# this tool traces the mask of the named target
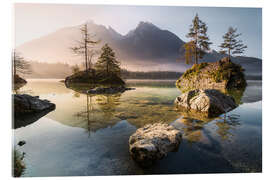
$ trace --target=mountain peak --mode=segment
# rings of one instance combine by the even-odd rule
[[[138,29],[160,29],[158,27],[151,23],[146,21],[140,21],[137,27],[135,28]]]

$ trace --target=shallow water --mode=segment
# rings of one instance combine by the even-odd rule
[[[248,86],[242,96],[239,107],[230,112],[215,119],[193,119],[175,111],[173,101],[181,93],[174,86],[174,81],[158,81],[128,80],[128,85],[137,89],[111,96],[100,95],[90,96],[67,88],[58,80],[30,80],[27,85],[18,90],[17,93],[28,93],[34,95],[39,95],[41,99],[47,99],[56,104],[56,110],[50,113],[33,123],[14,130],[14,145],[21,140],[27,141],[24,146],[15,148],[26,153],[25,157],[26,169],[24,176],[67,176],[100,175],[141,174],[199,173],[230,172],[261,172],[262,160],[262,86],[261,81],[248,81]],[[146,124],[156,122],[168,122],[183,132],[183,140],[177,152],[173,152],[150,168],[140,168],[129,155],[128,144],[129,137],[138,128]]]

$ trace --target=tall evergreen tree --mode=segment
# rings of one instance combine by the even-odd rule
[[[120,62],[116,59],[114,51],[110,48],[108,44],[106,44],[102,47],[101,52],[101,54],[97,61],[95,65],[97,72],[103,74],[107,75],[107,77],[108,77],[114,74],[116,75],[120,75]]]
[[[189,57],[189,60],[186,62],[189,62],[191,56],[195,58],[195,64],[197,64],[199,59],[202,59],[205,54],[205,51],[210,50],[209,45],[212,44],[209,40],[209,38],[207,34],[208,27],[207,26],[204,22],[200,20],[198,14],[196,14],[196,15],[192,21],[189,32],[187,35],[188,38],[191,38],[191,40],[185,47],[186,51],[188,48],[188,52],[186,52],[185,57]],[[192,49],[194,49],[194,51],[189,51]]]
[[[71,49],[75,54],[83,56],[85,61],[85,69],[86,71],[91,67],[88,67],[89,55],[89,54],[91,47],[92,46],[98,43],[100,41],[96,41],[92,40],[93,36],[93,35],[91,36],[88,29],[87,24],[86,22],[80,29],[81,33],[82,36],[80,41],[77,41],[78,46],[72,47],[71,48]]]
[[[231,55],[240,54],[244,53],[244,52],[247,47],[248,46],[244,45],[242,40],[238,40],[238,37],[242,34],[240,33],[235,33],[237,32],[237,28],[229,27],[228,31],[223,36],[223,42],[219,47],[221,48],[220,53],[225,54],[227,54],[230,59]]]

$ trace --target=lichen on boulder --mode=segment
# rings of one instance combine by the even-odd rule
[[[240,89],[245,88],[247,84],[245,79],[244,70],[240,65],[233,63],[227,56],[219,61],[211,63],[205,63],[195,64],[182,75],[176,82],[176,86],[183,92],[190,90],[199,89],[217,89],[221,90],[236,89]]]
[[[205,89],[207,90],[199,89],[195,89],[197,90],[192,90],[185,93],[184,93],[175,99],[175,103],[178,110],[184,112],[188,112],[196,114],[196,113],[199,114],[204,117],[215,117],[219,115],[230,111],[237,107],[237,105],[233,97],[226,95],[217,90],[213,89]]]
[[[130,153],[133,159],[138,163],[143,166],[148,166],[152,165],[155,161],[161,159],[165,156],[166,156],[168,152],[177,150],[181,141],[182,135],[179,130],[178,130],[172,126],[164,123],[157,123],[153,124],[150,124],[138,129],[137,130],[129,139],[129,147]]]

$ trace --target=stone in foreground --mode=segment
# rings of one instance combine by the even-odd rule
[[[144,127],[137,129],[137,130],[129,139],[129,147],[130,153],[133,159],[141,165],[143,166],[147,166],[152,165],[155,161],[163,158],[169,152],[177,150],[179,145],[181,141],[182,136],[179,130],[175,129],[173,126],[166,124],[158,123],[154,123],[156,124],[149,125],[145,125]]]
[[[233,97],[224,94],[217,90],[213,89],[206,89],[204,90],[200,89],[196,89],[196,90],[189,91],[176,98],[175,103],[177,108],[181,111],[188,112],[188,111],[196,113],[200,113],[207,117],[215,117],[219,115],[230,111],[237,107],[237,105]]]
[[[25,94],[15,94],[13,95],[14,103],[14,110],[15,116],[18,115],[24,115],[26,114],[37,113],[48,110],[54,110],[56,105],[47,100],[42,100],[37,96],[33,96]]]

